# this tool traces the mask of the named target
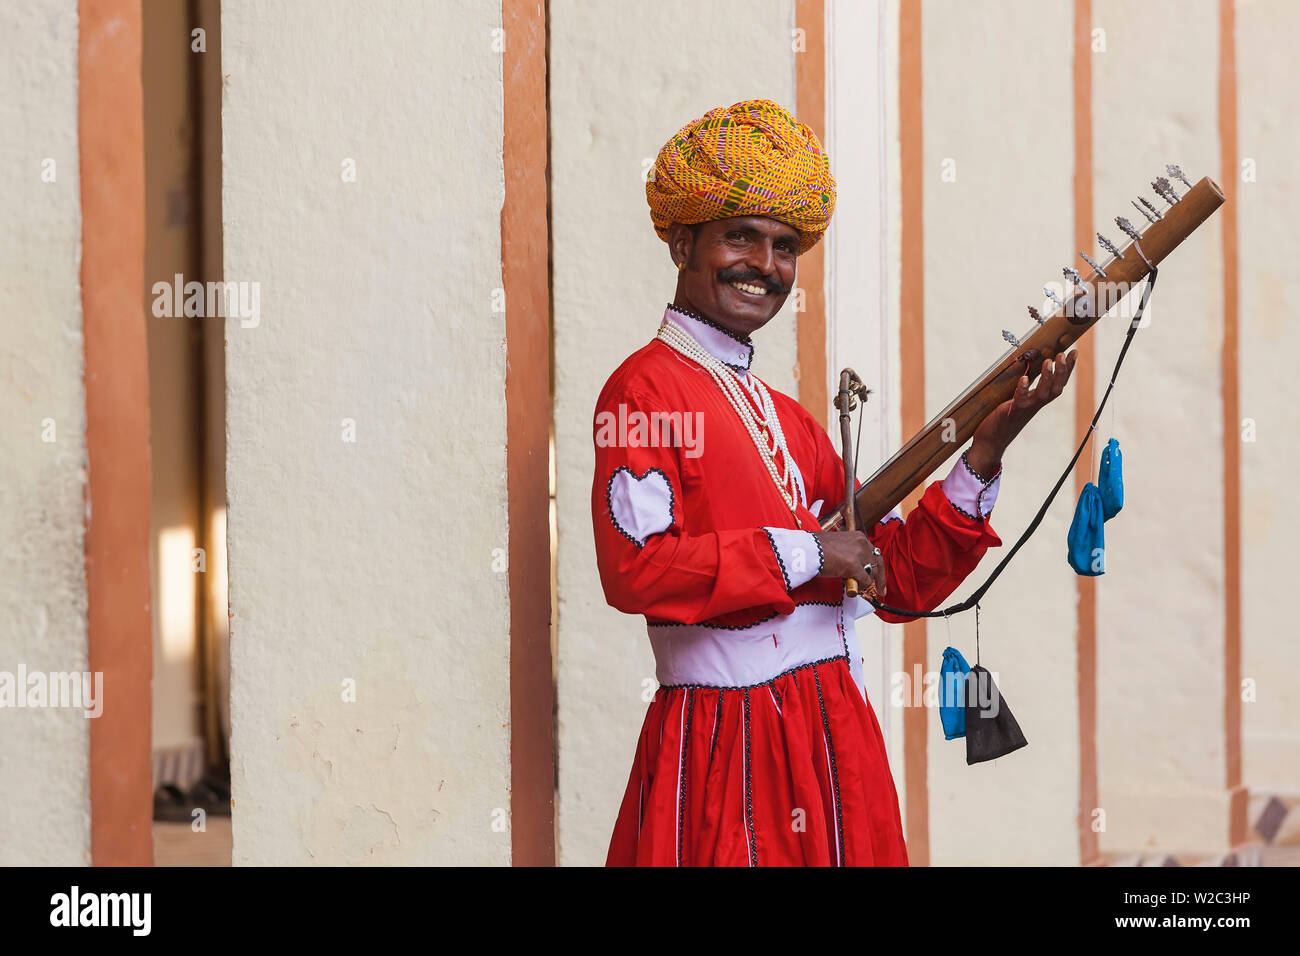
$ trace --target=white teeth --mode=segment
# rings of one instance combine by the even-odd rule
[[[734,287],[750,294],[759,295],[767,295],[767,290],[763,287],[740,282],[731,282]]]

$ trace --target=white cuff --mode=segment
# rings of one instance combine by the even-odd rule
[[[761,528],[767,535],[781,570],[788,591],[792,591],[820,574],[825,558],[819,542],[813,534],[802,530],[765,527]]]
[[[1000,464],[996,474],[989,480],[985,480],[974,472],[967,462],[964,452],[942,484],[945,495],[956,510],[973,519],[986,517],[991,513],[999,490],[1002,471]]]
[[[848,604],[848,609],[851,614],[853,619],[856,620],[875,612],[875,607],[860,594],[853,598],[844,598]]]

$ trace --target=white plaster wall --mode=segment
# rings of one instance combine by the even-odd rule
[[[1300,296],[1300,240],[1295,225],[1300,216],[1300,184],[1295,180],[1300,141],[1294,122],[1300,106],[1294,75],[1294,38],[1300,31],[1300,7],[1286,0],[1253,0],[1237,4],[1238,136],[1241,159],[1254,161],[1254,182],[1243,182],[1239,171],[1222,171],[1223,180],[1236,179],[1240,251],[1241,415],[1254,420],[1256,441],[1241,443],[1242,507],[1243,676],[1256,682],[1256,702],[1243,704],[1243,776],[1252,792],[1300,794],[1300,710],[1287,664],[1293,652],[1295,631],[1289,597],[1293,593],[1295,542],[1300,539],[1300,526],[1293,491],[1300,468],[1300,382],[1294,374],[1294,356],[1300,352],[1300,333],[1290,309]]]
[[[1098,585],[1098,795],[1107,825],[1099,840],[1103,851],[1150,847],[1207,852],[1226,847],[1228,823],[1224,762],[1224,616],[1221,598],[1223,549],[1221,388],[1222,288],[1222,218],[1216,216],[1193,234],[1164,264],[1146,316],[1151,323],[1138,331],[1095,439],[1118,438],[1124,450],[1125,509],[1105,526],[1108,569]],[[1173,161],[1194,181],[1207,174],[1219,179],[1217,3],[1213,0],[1151,0],[1143,4],[1096,0],[1093,25],[1106,30],[1107,52],[1094,55],[1093,102],[1095,156],[1094,214],[1098,229],[1119,243],[1114,216],[1138,218],[1129,201],[1140,194],[1152,200],[1149,182]],[[1114,314],[1096,329],[1098,398],[1103,390],[1129,323]]]
[[[663,242],[654,234],[645,200],[643,175],[664,142],[681,126],[712,108],[751,98],[769,98],[795,109],[792,0],[727,0],[705,4],[674,0],[651,4],[612,4],[554,0],[550,8],[553,273],[555,340],[555,416],[559,553],[558,582],[559,859],[562,864],[602,864],[647,705],[641,694],[647,680],[652,693],[654,669],[643,618],[623,615],[606,605],[595,566],[590,510],[593,457],[591,423],[596,396],[619,362],[652,338],[675,287],[675,272]],[[795,317],[788,306],[756,338],[755,372],[778,389],[794,395]]]
[[[837,208],[828,238],[829,293],[828,297],[829,401],[834,401],[840,369],[851,366],[873,392],[863,413],[857,474],[864,481],[901,445],[899,335],[901,204],[899,168],[898,3],[833,0],[827,6],[827,107],[831,122],[827,140],[838,185]],[[881,724],[900,801],[905,805],[901,713],[889,704],[890,675],[900,666],[903,629],[869,616],[857,620],[858,641],[863,651],[867,695]],[[829,433],[835,448],[841,448],[837,409],[828,408]],[[855,442],[858,434],[858,412],[852,416]]]
[[[491,46],[501,9],[495,2],[274,3],[228,0],[222,10],[225,271],[227,280],[260,282],[262,316],[258,328],[227,321],[228,480],[233,737],[234,861],[238,864],[501,864],[510,862],[510,832],[492,823],[509,805],[507,576],[492,569],[493,548],[506,549],[504,315],[492,309],[493,292],[501,287],[499,215],[503,200],[501,59]],[[341,163],[356,161],[356,183],[341,182]],[[356,443],[341,441],[343,419],[355,420]],[[356,703],[341,700],[346,680],[356,681]]]
[[[1043,307],[1042,283],[1060,279],[1062,266],[1074,263],[1072,210],[1073,144],[1072,118],[1071,5],[1067,0],[986,0],[980,3],[932,0],[923,5],[923,84],[926,402],[927,418],[943,408],[1006,351],[1002,329],[1021,335],[1033,326],[1025,306]],[[968,767],[964,740],[945,741],[937,710],[928,719],[931,860],[934,865],[1013,864],[1074,864],[1078,858],[1074,813],[1078,789],[1075,586],[1063,544],[1075,504],[1066,486],[1034,536],[982,602],[980,652],[1030,744],[1004,759]],[[1031,520],[1074,450],[1072,394],[1040,413],[1004,456],[1004,476],[991,523],[1003,540],[956,591],[952,600],[964,599],[987,577]],[[956,646],[973,666],[977,662],[973,611],[952,620],[928,623],[926,669],[937,673],[945,645]],[[956,181],[945,182],[942,174],[949,159]]]
[[[49,4],[0,6],[0,129],[0,168],[10,171],[0,197],[0,323],[4,345],[0,358],[0,461],[4,461],[4,480],[0,482],[0,669],[16,676],[21,665],[31,672],[82,672],[87,666],[87,601],[83,565],[86,467],[80,267],[80,203],[77,122],[77,5],[75,0],[60,0]],[[80,709],[0,709],[0,865],[77,865],[89,862],[89,723]],[[42,163],[52,159],[55,182],[42,182]],[[42,440],[47,427],[53,427],[53,441]]]

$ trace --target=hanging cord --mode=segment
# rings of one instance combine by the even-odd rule
[[[1092,440],[1092,436],[1090,434],[1088,448],[1089,446],[1090,457],[1088,475],[1090,480],[1093,475],[1097,473],[1095,465],[1095,444]]]
[[[1139,325],[1159,270],[1152,265],[1139,305],[1133,318],[1113,370],[1108,387],[1079,447],[1031,523],[984,583],[966,600],[939,610],[921,611],[898,608],[871,598],[866,598],[876,610],[907,618],[939,617],[962,612],[976,606],[978,636],[978,603],[998,577],[1037,528],[1089,442],[1114,387],[1121,366]]]

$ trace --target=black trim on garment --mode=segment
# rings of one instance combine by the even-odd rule
[[[846,629],[844,623],[844,617],[843,606],[841,603],[839,612],[837,616],[837,626],[840,636],[845,659],[849,661],[849,650],[847,640]]]
[[[954,510],[966,517],[974,521],[980,521],[980,519],[966,511],[955,503],[949,500],[949,503]],[[977,495],[977,507],[979,499]]]
[[[829,755],[832,779],[832,786],[835,805],[835,823],[838,846],[838,861],[841,866],[845,865],[843,828],[842,821],[842,808],[836,758],[819,676],[815,667],[813,672],[827,749]]]
[[[668,308],[683,316],[691,318],[724,334],[741,344],[747,346],[749,351],[745,364],[741,365],[721,359],[717,359],[730,368],[738,372],[746,372],[751,370],[754,353],[754,346],[752,340],[748,337],[742,338],[730,330],[707,318],[689,310],[677,307],[669,303]]]
[[[751,752],[750,741],[750,707],[749,690],[745,688],[743,700],[744,771],[746,824],[749,836],[750,867],[758,867],[758,852],[753,813]]]
[[[984,494],[1001,473],[1002,467],[1000,462],[993,476],[987,479],[974,470],[967,458],[968,449],[962,453],[959,460],[969,475],[973,477],[982,487],[976,497],[976,505],[979,515],[973,515],[949,500],[955,510],[964,516],[978,522],[984,521],[986,517],[982,512],[982,499]]]
[[[625,465],[620,465],[611,473],[607,483],[606,493],[607,509],[611,522],[619,533],[630,541],[638,548],[644,547],[644,541],[639,541],[618,523],[612,508],[612,482],[620,471],[626,471],[636,481],[644,480],[651,472],[658,472],[664,479],[669,491],[670,529],[675,521],[675,494],[671,479],[662,469],[654,466],[647,468],[639,478],[632,469]],[[656,534],[663,532],[652,532]]]
[[[739,335],[733,331],[710,319],[691,310],[668,303],[667,308],[680,314],[692,318],[721,332],[736,341],[753,349],[752,337]]]
[[[790,579],[781,554],[774,537],[768,528],[765,527],[760,529],[764,532],[768,539],[772,550],[778,562],[786,590],[789,592],[793,590]]]
[[[824,567],[824,550],[814,532],[813,534],[813,539],[819,556],[818,571],[814,578],[821,575],[821,572]]]
[[[971,467],[967,457],[969,449],[966,450],[961,453],[960,460],[967,470],[977,481],[986,486],[990,484],[1000,473],[1002,469],[1000,464],[992,477],[986,479]]]

